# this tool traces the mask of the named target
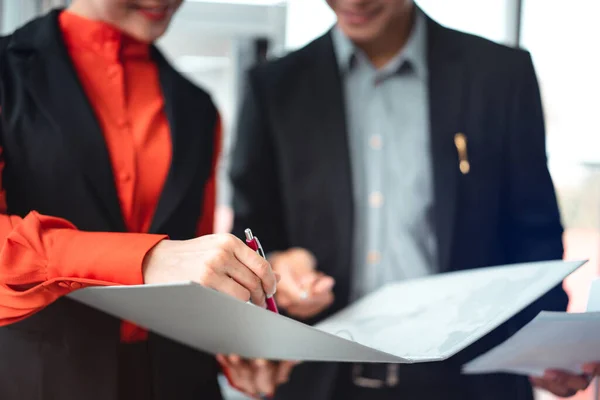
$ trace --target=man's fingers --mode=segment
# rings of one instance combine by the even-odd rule
[[[331,303],[334,297],[331,292],[327,292],[319,294],[314,294],[305,299],[301,300],[296,298],[292,300],[290,307],[311,309],[316,308],[320,308],[325,307]]]
[[[312,291],[315,285],[320,278],[321,278],[322,274],[312,271],[303,275],[299,276],[298,280],[301,287],[307,290]]]
[[[545,373],[544,378],[562,387],[566,387],[568,389],[577,391],[584,390],[589,386],[590,380],[586,376],[573,374],[564,372],[562,371],[550,370]]]
[[[296,364],[295,362],[286,361],[284,362],[280,362],[276,373],[276,382],[278,385],[281,384],[286,383],[289,379],[291,372]]]
[[[225,355],[216,355],[217,361],[222,365],[230,385],[249,396],[266,395],[268,396],[273,395],[278,385],[287,381],[292,368],[298,363],[289,361],[277,363],[261,359],[249,361],[235,355],[223,356]]]
[[[569,377],[568,376],[566,383],[568,387],[574,390],[579,391],[586,390],[589,385],[591,381],[588,377],[579,375],[574,375]]]
[[[301,284],[303,291],[300,295],[300,299],[303,301],[309,301],[315,296],[326,293],[326,292],[330,292],[335,284],[335,280],[331,277],[324,274],[320,272],[315,272],[306,276],[301,280]]]
[[[329,296],[329,299],[323,302],[317,304],[313,303],[309,304],[300,304],[296,303],[288,308],[287,310],[290,315],[298,318],[305,319],[313,317],[321,312],[331,305],[333,301],[333,296]]]
[[[326,275],[323,275],[319,277],[319,278],[315,283],[313,287],[313,292],[319,294],[317,293],[322,293],[331,291],[335,284],[335,280],[331,277]]]
[[[570,397],[574,395],[578,392],[587,388],[590,381],[587,377],[579,375],[575,375],[559,371],[554,371],[550,370],[546,372],[542,378],[529,378],[533,385],[561,397]]]
[[[243,361],[239,355],[238,355],[233,354],[228,356],[228,360],[232,365],[236,366],[241,363]]]
[[[334,300],[334,296],[332,292],[328,292],[318,295],[312,296],[308,299],[303,301],[297,301],[290,305],[287,309],[290,315],[305,319],[312,317],[316,315],[328,307],[332,304]]]
[[[535,387],[545,390],[555,395],[563,397],[571,396],[575,394],[575,392],[571,393],[571,392],[567,387],[554,382],[547,379],[541,378],[530,378],[530,380]]]
[[[334,296],[332,292],[325,292],[320,294],[311,296],[306,303],[310,306],[314,308],[321,309],[325,308],[332,304],[334,300]]]
[[[254,372],[255,382],[256,391],[261,394],[270,395],[275,392],[275,364],[264,360],[255,360],[253,364],[254,368]]]
[[[281,276],[281,280],[278,287],[278,294],[284,295],[290,298],[291,301],[295,301],[292,299],[301,299],[304,288],[302,284],[302,278],[298,277],[294,272],[291,266],[287,264],[283,261],[279,261],[278,272]],[[310,276],[315,275],[311,271]]]
[[[285,309],[291,306],[294,302],[285,292],[281,291],[275,295],[275,299],[277,303],[278,306]]]
[[[316,269],[317,263],[315,256],[307,250],[302,248],[292,248],[283,253],[278,254],[280,257],[285,259],[288,262],[295,267],[294,270],[302,273],[310,271]]]
[[[252,368],[247,361],[242,360],[237,356],[229,356],[230,367],[229,374],[235,388],[249,395],[254,396],[258,393],[254,384]]]
[[[584,365],[583,364],[582,370],[587,374],[591,376],[600,376],[600,363],[589,363]]]

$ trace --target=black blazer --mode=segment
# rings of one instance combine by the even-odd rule
[[[530,56],[527,52],[499,45],[477,37],[445,28],[428,18],[429,113],[435,199],[435,222],[441,272],[520,262],[563,258],[562,228],[553,186],[546,164],[544,121],[538,85]],[[347,305],[351,278],[353,226],[353,196],[343,88],[329,32],[299,51],[251,70],[238,124],[237,143],[232,159],[231,174],[235,214],[234,233],[241,236],[244,227],[251,227],[261,239],[266,251],[281,250],[296,246],[304,247],[315,253],[320,270],[336,278],[335,303],[321,318]],[[285,399],[327,399],[335,374],[335,366],[328,364],[306,364],[295,369],[291,382],[278,392]],[[540,309],[565,310],[568,297],[557,287],[539,302],[450,362],[452,373],[458,376],[461,363],[506,338]],[[531,388],[526,379],[509,376],[465,377],[465,390],[474,394],[477,399],[531,399]],[[470,173],[462,175],[453,136],[459,131],[467,136]]]
[[[23,217],[33,210],[67,219],[80,229],[88,231],[125,231],[125,226],[121,213],[108,154],[100,127],[76,75],[61,37],[58,24],[58,11],[53,11],[17,30],[13,35],[0,38],[0,143],[5,161],[2,180],[7,197],[8,213]],[[63,298],[23,321],[0,329],[0,398],[26,400],[117,400],[118,372],[119,320],[70,300]],[[153,47],[152,54],[157,64],[173,143],[173,160],[151,227],[151,233],[166,233],[173,239],[188,239],[194,237],[203,199],[204,187],[210,178],[217,114],[209,95],[185,79],[171,67],[157,49]],[[152,367],[154,400],[187,399],[220,399],[217,377],[218,369],[214,358],[151,333],[148,343]]]

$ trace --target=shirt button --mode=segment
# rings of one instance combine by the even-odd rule
[[[109,67],[107,72],[109,77],[113,79],[118,77],[120,73],[120,68],[117,66],[112,66],[110,67]]]
[[[370,137],[369,143],[371,148],[375,150],[380,150],[382,147],[382,140],[381,135],[374,135]]]
[[[76,289],[80,289],[84,286],[81,283],[77,282],[72,282],[70,285],[71,289],[78,290]]]
[[[129,126],[129,121],[125,118],[119,118],[117,121],[118,127],[121,129],[127,129]]]
[[[375,251],[370,251],[367,255],[367,260],[368,264],[373,265],[378,264],[380,261],[381,260],[381,256],[379,252]]]
[[[384,199],[384,197],[381,192],[374,192],[370,194],[369,199],[369,203],[371,207],[375,208],[379,208],[383,205]]]
[[[104,48],[107,52],[109,52],[113,53],[117,51],[118,44],[114,41],[112,40],[110,40],[106,42],[105,41]]]
[[[130,173],[126,172],[122,172],[120,175],[120,180],[125,183],[127,183],[131,181],[132,180],[132,176]]]
[[[68,288],[66,289],[70,288],[70,286],[67,282],[60,282],[59,281],[58,286],[62,288]]]

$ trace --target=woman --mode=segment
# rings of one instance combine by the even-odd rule
[[[143,284],[193,280],[246,301],[264,305],[265,295],[275,293],[276,279],[268,264],[239,240],[229,235],[208,235],[212,230],[215,189],[215,168],[220,138],[218,114],[209,96],[183,78],[168,63],[152,43],[164,33],[182,0],[74,0],[67,11],[53,11],[0,39],[0,141],[2,173],[0,207],[0,398],[25,400],[44,399],[78,400],[149,399],[219,399],[215,359],[64,298],[70,291],[92,285]]]

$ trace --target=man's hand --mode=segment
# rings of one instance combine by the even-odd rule
[[[532,377],[530,380],[534,386],[547,391],[559,397],[570,397],[587,388],[594,376],[600,375],[600,364],[587,364],[582,367],[584,374],[574,374],[562,371],[550,370],[546,371],[543,377]]]
[[[286,310],[290,316],[302,319],[313,317],[331,305],[334,299],[332,289],[335,283],[333,278],[316,271],[316,261],[314,256],[305,249],[294,248],[283,252],[276,253],[269,257],[273,270],[281,276],[281,280],[277,288],[275,299],[279,307]]]
[[[236,389],[251,397],[264,396],[273,396],[277,387],[282,384],[288,381],[292,369],[297,363],[289,361],[281,362],[271,362],[264,360],[244,360],[239,357],[234,355],[230,356],[218,355],[217,360],[221,365],[230,385]]]
[[[594,377],[599,377],[600,375],[600,362],[597,362],[593,363],[583,364],[582,369],[586,375]]]
[[[147,284],[192,281],[230,295],[240,300],[245,301],[251,300],[254,305],[266,307],[265,293],[271,295],[275,292],[277,279],[268,262],[261,257],[235,236],[227,234],[207,235],[194,239],[183,241],[164,240],[156,245],[145,257],[143,267],[144,282]]]

